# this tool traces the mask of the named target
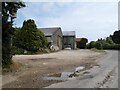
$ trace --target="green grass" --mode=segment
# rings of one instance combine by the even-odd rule
[[[98,52],[106,52],[104,50],[100,50],[95,48],[91,48],[91,51]]]
[[[13,62],[12,60],[12,64],[7,68],[2,68],[2,74],[5,74],[11,72],[16,72],[20,70],[21,68],[25,66],[23,63],[17,62]]]

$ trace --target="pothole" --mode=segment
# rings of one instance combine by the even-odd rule
[[[73,72],[64,72],[60,73],[50,74],[47,76],[42,78],[45,80],[60,80],[64,81],[68,79],[69,77]]]
[[[42,78],[45,80],[62,80],[62,81],[70,79],[68,78],[73,78],[79,76],[81,71],[86,67],[82,66],[79,66],[81,67],[76,67],[74,71],[75,72],[65,72],[59,73],[49,74],[46,76]]]

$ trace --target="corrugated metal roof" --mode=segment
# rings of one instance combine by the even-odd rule
[[[53,33],[57,30],[62,29],[59,27],[55,27],[51,28],[38,28],[46,35],[44,36],[49,36],[53,35]]]
[[[63,31],[63,36],[75,36],[75,31]]]

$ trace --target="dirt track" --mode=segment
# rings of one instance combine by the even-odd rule
[[[88,70],[84,70],[76,74],[78,75],[71,78],[70,77],[67,81],[58,83],[57,84],[53,84],[45,88],[116,88],[117,90],[118,86],[118,51],[111,50],[109,51],[110,50],[106,51],[108,54],[102,58],[96,60],[98,65],[93,67]],[[86,72],[88,73],[85,74],[81,74],[85,72]]]
[[[57,52],[48,54],[36,55],[16,55],[13,57],[13,61],[22,63],[23,65],[23,66],[19,71],[5,74],[2,78],[3,88],[40,88],[48,86],[54,83],[60,82],[62,81],[52,80],[42,80],[41,78],[46,75],[51,74],[59,73],[65,71],[72,71],[77,67],[81,65],[86,65],[88,69],[89,68],[96,64],[97,62],[95,61],[96,59],[104,56],[105,54],[106,53],[102,52],[101,53],[88,50],[64,50]]]

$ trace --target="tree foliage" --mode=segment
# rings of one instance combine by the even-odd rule
[[[120,30],[117,31],[116,30],[112,36],[111,34],[112,40],[115,42],[113,43],[120,44]]]
[[[106,43],[110,44],[114,44],[114,43],[111,37],[110,36],[106,38]]]
[[[86,38],[80,38],[82,39],[78,42],[77,43],[77,48],[85,49],[86,48],[86,44],[88,41],[88,39]]]
[[[96,47],[95,46],[96,41],[95,43],[95,41],[91,41],[91,42],[87,44],[87,47],[88,49]]]
[[[119,35],[117,34],[116,36],[115,32],[116,34],[116,30],[113,35],[114,36],[110,35],[109,37],[106,37],[106,39],[101,39],[103,38],[96,40],[98,41],[91,41],[88,45],[87,43],[87,48],[91,49],[90,48],[104,49],[108,49],[113,50],[111,49],[116,50],[120,50],[120,46],[118,38]],[[113,38],[114,38],[114,39],[113,40]]]
[[[29,20],[23,22],[23,24],[22,28],[16,28],[16,30],[14,38],[14,46],[19,47],[17,48],[21,48],[25,50],[33,52],[37,52],[37,50],[39,50],[41,48],[45,48],[47,45],[47,40],[43,33],[39,30],[38,30],[36,25],[34,21],[34,20],[29,19]]]
[[[13,25],[13,19],[16,18],[15,16],[17,12],[17,10],[23,7],[25,7],[25,4],[22,2],[2,2],[2,66],[3,68],[8,66],[12,63],[11,60],[12,56],[11,49],[11,39],[14,32],[14,28],[12,27]],[[11,22],[10,20],[11,18]]]

